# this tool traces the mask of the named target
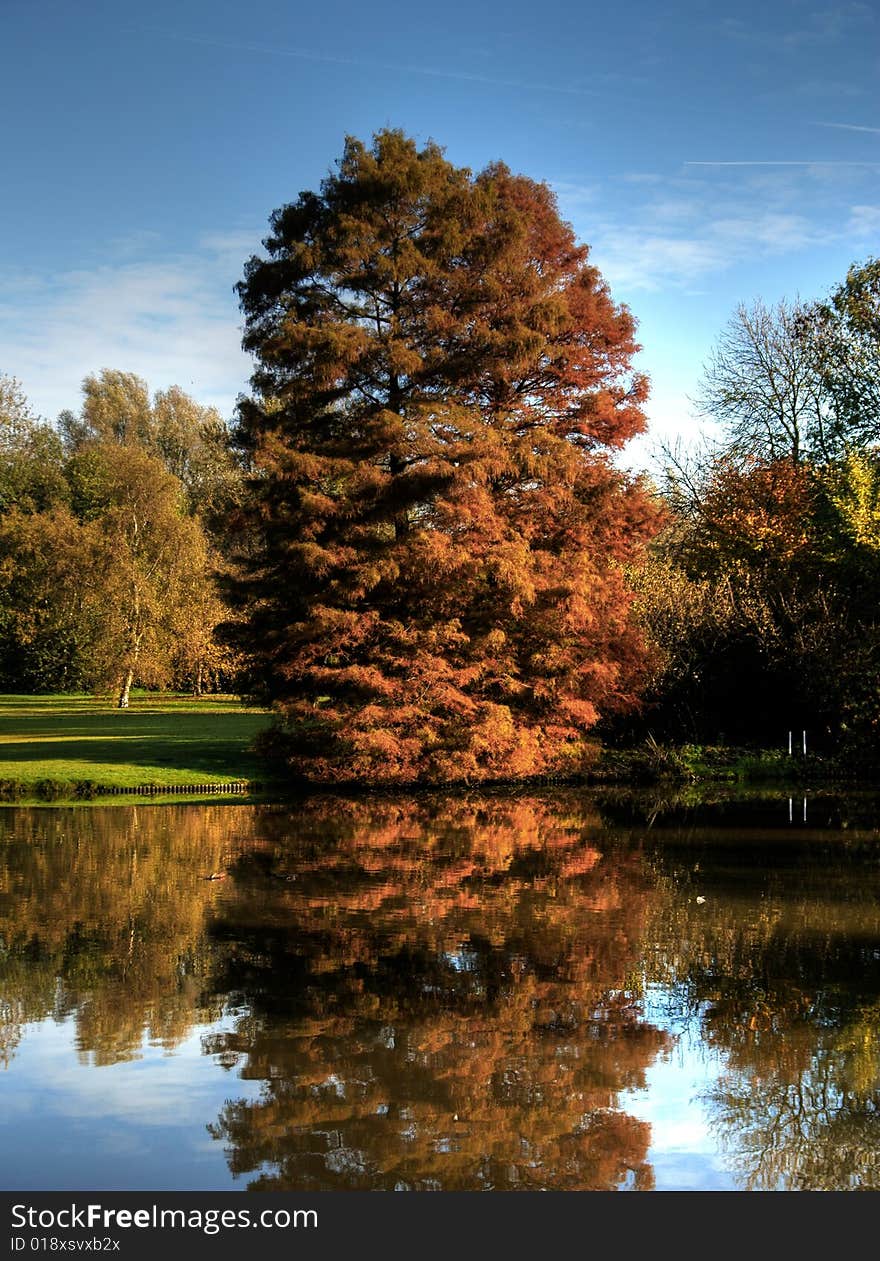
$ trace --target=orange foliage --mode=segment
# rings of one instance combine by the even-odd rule
[[[591,754],[587,735],[601,713],[633,706],[644,668],[645,648],[632,620],[622,565],[637,561],[659,518],[641,483],[615,470],[608,455],[644,428],[645,379],[631,370],[636,328],[628,309],[617,306],[545,187],[495,164],[477,176],[451,166],[433,144],[421,152],[399,132],[382,132],[370,149],[350,139],[337,175],[273,216],[267,259],[251,259],[240,291],[247,320],[246,347],[256,354],[255,397],[240,407],[240,437],[253,461],[252,499],[239,520],[249,544],[236,597],[248,620],[240,641],[252,659],[255,691],[276,705],[283,734],[278,742],[294,774],[315,781],[475,781],[577,770]]]
[[[225,989],[247,988],[256,995],[254,1009],[208,1048],[265,1086],[258,1100],[228,1103],[213,1133],[225,1141],[234,1173],[255,1173],[255,1188],[444,1189],[612,1189],[627,1179],[645,1189],[654,1181],[646,1157],[651,1129],[621,1107],[620,1092],[643,1087],[647,1068],[670,1039],[645,1021],[627,975],[636,968],[654,889],[637,852],[612,849],[599,819],[576,803],[481,798],[431,802],[314,800],[293,816],[283,811],[263,819],[264,850],[235,871],[240,894],[215,924],[220,937],[250,943],[245,953],[229,958]],[[295,882],[273,878],[295,869]]]
[[[811,529],[816,507],[816,491],[809,466],[784,459],[767,462],[751,459],[743,463],[725,459],[717,462],[702,503],[697,549],[707,572],[712,573],[738,562],[765,569],[799,564],[807,568],[816,542]]]

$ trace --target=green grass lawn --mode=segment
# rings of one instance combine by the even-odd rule
[[[103,787],[129,787],[150,784],[167,786],[257,780],[264,776],[262,765],[250,748],[256,735],[270,723],[267,712],[244,706],[235,697],[219,696],[197,699],[175,694],[133,693],[129,710],[118,710],[110,700],[81,695],[39,696],[0,695],[0,779],[31,785],[48,779],[60,784],[90,781]]]

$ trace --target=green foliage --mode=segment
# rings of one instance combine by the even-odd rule
[[[83,402],[79,416],[67,410],[59,418],[59,428],[73,460],[72,482],[84,500],[78,510],[87,512],[94,496],[101,493],[99,471],[91,469],[90,451],[94,447],[122,446],[138,448],[160,460],[166,470],[182,484],[188,511],[214,521],[235,502],[240,493],[241,472],[226,425],[216,408],[201,406],[176,385],[156,392],[151,400],[147,383],[132,373],[105,369],[83,381]]]
[[[201,408],[176,387],[158,393],[151,404],[146,384],[132,374],[107,370],[85,380],[82,416],[62,415],[60,433],[34,418],[16,382],[0,376],[0,685],[37,692],[119,686],[122,698],[131,681],[152,686],[187,681],[197,693],[228,682],[234,670],[233,656],[216,641],[213,628],[226,615],[215,589],[216,554],[208,540],[204,513],[216,513],[238,477],[227,432],[216,411]]]
[[[880,412],[880,260],[870,258],[865,262],[851,266],[845,280],[834,289],[828,301],[815,306],[815,317],[818,331],[815,338],[817,367],[826,401],[829,418],[827,426],[834,455],[840,457],[851,451],[871,447],[877,443]]]
[[[842,563],[849,559],[859,567],[875,565],[880,557],[880,464],[876,450],[853,451],[844,458],[822,470],[821,482],[828,518],[826,526],[827,547]]]
[[[15,506],[0,517],[0,677],[9,686],[36,691],[75,690],[95,683],[94,658],[103,634],[101,591],[107,560],[95,525],[79,522],[62,506],[43,513],[25,513]]]
[[[52,427],[33,414],[18,382],[13,378],[0,374],[0,514],[14,506],[25,512],[41,512],[66,503],[69,498],[69,490],[63,474],[63,449],[60,437]]]

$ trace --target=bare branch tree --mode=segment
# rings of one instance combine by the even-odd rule
[[[783,300],[770,309],[759,300],[748,306],[740,304],[725,328],[705,368],[697,403],[702,414],[719,422],[725,431],[724,447],[728,455],[769,459],[789,458],[797,464],[811,451],[827,457],[825,438],[827,418],[814,344],[815,314],[813,308],[797,301],[791,304]]]

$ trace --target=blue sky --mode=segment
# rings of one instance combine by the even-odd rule
[[[451,161],[477,169],[494,160],[548,183],[613,290],[638,318],[642,368],[652,377],[651,438],[693,437],[699,427],[689,402],[713,342],[738,301],[819,296],[844,277],[850,263],[880,253],[880,7],[863,3],[786,0],[740,3],[640,0],[451,1],[431,8],[407,2],[240,0],[0,0],[4,70],[0,85],[4,187],[0,203],[0,370],[18,377],[36,409],[48,417],[78,402],[81,377],[105,366],[137,371],[156,389],[175,383],[229,415],[249,373],[233,286],[264,233],[270,211],[320,183],[350,133],[365,139],[385,125],[443,144]]]

